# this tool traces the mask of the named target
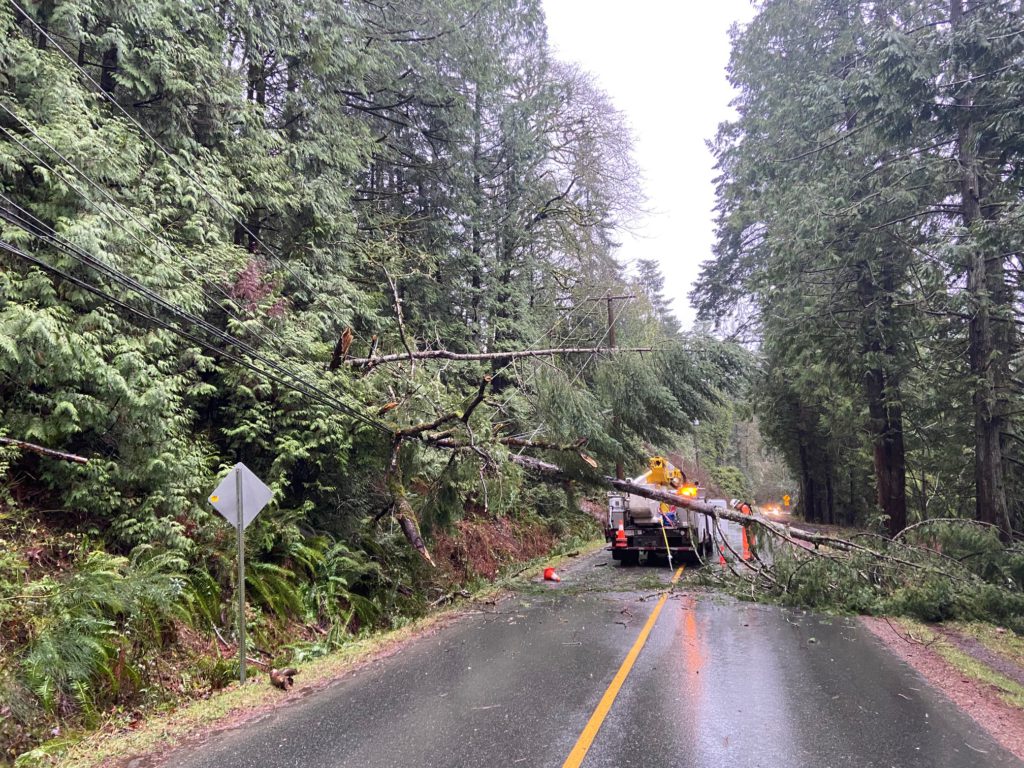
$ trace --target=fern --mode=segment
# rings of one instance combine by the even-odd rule
[[[122,680],[115,670],[119,655],[136,647],[151,645],[168,622],[187,617],[188,594],[183,574],[185,563],[170,553],[155,554],[143,549],[130,558],[117,557],[97,550],[88,552],[65,581],[51,579],[36,585],[41,605],[32,622],[32,639],[21,659],[20,666],[26,685],[34,691],[44,709],[55,714],[74,709],[81,715],[94,711],[103,690],[117,694]],[[129,668],[129,678],[138,676]]]

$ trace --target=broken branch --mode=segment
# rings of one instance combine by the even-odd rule
[[[436,565],[426,546],[421,534],[417,516],[407,498],[403,485],[400,457],[402,440],[396,437],[394,442],[386,476],[386,485],[393,498],[395,516],[407,540],[432,567]]]
[[[444,350],[424,350],[405,353],[383,355],[371,358],[353,358],[346,361],[349,365],[362,367],[368,371],[382,364],[404,360],[420,360],[439,359],[459,361],[481,361],[508,360],[531,357],[547,357],[574,354],[589,354],[593,355],[632,352],[640,353],[653,351],[652,347],[610,348],[599,347],[597,348],[560,348],[480,353],[461,353]]]
[[[82,464],[87,464],[89,459],[85,457],[69,453],[46,448],[29,442],[4,437],[0,437],[0,443],[13,446],[20,449],[33,452],[50,457]]]
[[[392,278],[386,267],[384,267],[384,273],[390,287],[394,301],[397,322],[402,343],[406,350],[410,364],[410,371],[409,375],[411,379],[415,373],[416,368],[414,354],[407,337],[403,314],[401,306],[402,302],[395,282]],[[372,358],[372,351],[369,357],[368,361]],[[367,367],[371,366],[367,361]]]

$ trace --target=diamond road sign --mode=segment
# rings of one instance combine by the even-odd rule
[[[243,529],[249,525],[272,498],[274,492],[242,463],[237,463],[217,487],[209,498],[210,504],[231,524],[237,528],[238,511],[237,506],[238,473],[241,473],[242,511]]]

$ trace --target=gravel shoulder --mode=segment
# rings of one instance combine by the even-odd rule
[[[1024,760],[1024,710],[1007,702],[1005,689],[989,681],[994,678],[1024,679],[1024,671],[1013,662],[976,641],[956,633],[959,641],[949,639],[952,630],[933,630],[919,626],[914,627],[902,621],[876,617],[861,617],[861,623],[894,653],[914,669],[970,717],[998,743],[1019,759]],[[939,651],[951,645],[959,652],[969,657],[974,673],[967,671],[964,664],[953,664]],[[980,680],[975,664],[980,665]],[[988,675],[982,670],[991,670],[994,674]]]

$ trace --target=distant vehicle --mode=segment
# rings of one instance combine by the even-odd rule
[[[684,506],[669,505],[631,494],[609,493],[606,536],[613,559],[625,565],[637,565],[642,555],[649,560],[666,556],[670,551],[673,564],[698,553],[705,557],[713,551],[712,523],[706,516],[688,509]],[[703,500],[697,484],[687,482],[685,475],[662,456],[654,456],[649,459],[649,470],[631,481],[636,484],[676,494],[681,497]]]

